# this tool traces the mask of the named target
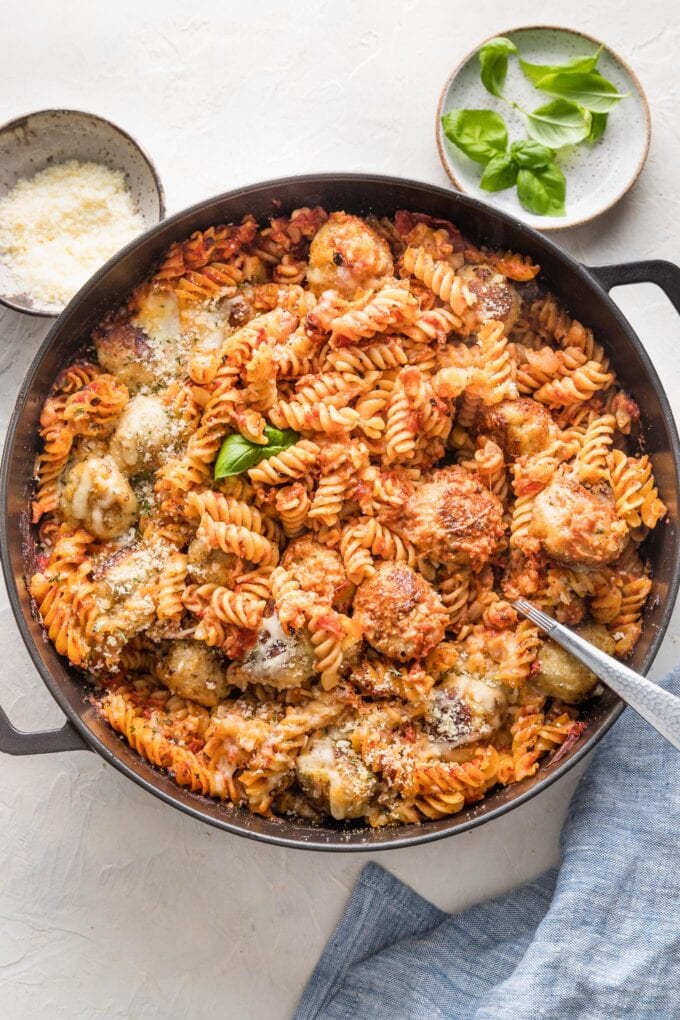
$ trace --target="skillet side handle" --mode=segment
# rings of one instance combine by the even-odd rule
[[[29,755],[77,750],[90,750],[89,746],[68,720],[60,729],[56,729],[32,732],[26,732],[18,730],[13,726],[4,710],[0,706],[0,751],[13,755]]]
[[[644,260],[635,262],[589,267],[589,271],[595,278],[602,288],[608,291],[615,286],[646,282],[654,283],[662,289],[680,315],[680,267],[666,260]]]

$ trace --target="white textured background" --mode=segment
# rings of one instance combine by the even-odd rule
[[[345,170],[382,171],[447,184],[434,144],[434,113],[440,88],[458,59],[484,37],[523,23],[567,24],[603,38],[637,70],[651,102],[654,132],[650,159],[636,188],[616,209],[590,225],[559,236],[573,255],[592,263],[647,257],[678,258],[680,141],[678,117],[678,23],[671,0],[645,0],[643,4],[531,2],[464,4],[457,0],[416,0],[180,3],[175,0],[100,3],[7,0],[0,43],[0,122],[41,107],[71,106],[102,114],[136,135],[154,158],[166,188],[169,211],[238,185],[293,172]],[[89,752],[29,758],[0,757],[0,1012],[4,1020],[107,1018],[225,1018],[267,1020],[287,1018],[368,854],[333,857],[267,847],[212,830],[162,805]],[[529,879],[556,860],[559,827],[576,778],[573,773],[533,802],[472,833],[424,847],[376,855],[382,863],[445,909],[457,910]],[[3,592],[0,605],[0,700],[17,724],[29,730],[58,723],[60,716],[24,652]],[[645,285],[614,293],[652,353],[677,414],[680,409],[680,328],[666,301],[655,288]],[[8,312],[0,314],[0,417],[5,425],[19,384],[46,327]],[[678,616],[654,668],[659,674],[679,658]]]

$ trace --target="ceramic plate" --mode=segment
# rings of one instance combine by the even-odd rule
[[[440,158],[455,187],[498,206],[540,230],[555,230],[575,226],[597,216],[615,204],[635,182],[646,159],[650,138],[650,121],[648,104],[639,81],[624,61],[605,46],[596,69],[622,92],[630,94],[612,110],[603,136],[593,144],[585,143],[559,150],[556,159],[567,179],[566,217],[538,216],[525,210],[519,202],[515,188],[493,193],[480,189],[479,182],[483,168],[471,160],[445,137],[441,125],[441,117],[453,108],[491,109],[503,116],[508,128],[509,142],[527,138],[524,117],[506,103],[487,92],[480,80],[478,53],[481,44],[454,70],[443,90],[437,111],[436,132]],[[541,27],[528,27],[497,33],[514,41],[523,60],[539,64],[557,64],[593,53],[601,43],[592,37],[568,29]],[[516,55],[509,57],[505,94],[530,111],[551,101],[551,97],[534,88],[522,73]]]

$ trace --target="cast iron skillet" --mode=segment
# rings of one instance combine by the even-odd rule
[[[75,670],[55,652],[33,614],[23,578],[33,550],[27,521],[40,408],[60,368],[71,360],[106,310],[117,306],[171,242],[214,224],[239,220],[247,211],[262,219],[273,213],[313,204],[360,214],[392,214],[401,207],[453,220],[472,241],[528,254],[543,267],[543,275],[566,306],[605,342],[623,386],[630,391],[643,410],[645,447],[652,456],[660,491],[669,509],[668,520],[654,531],[647,550],[654,572],[654,595],[647,613],[644,633],[630,664],[643,673],[649,668],[667,627],[680,581],[680,549],[677,526],[680,467],[680,444],[667,399],[655,371],[637,336],[606,293],[614,285],[651,280],[663,288],[680,313],[680,269],[665,261],[651,261],[593,268],[584,267],[535,230],[471,197],[449,190],[391,177],[338,174],[287,178],[234,191],[201,203],[162,222],[120,252],[85,285],[56,322],[38,352],[22,386],[9,427],[1,469],[0,496],[4,522],[1,537],[1,556],[12,608],[25,643],[47,687],[68,717],[61,730],[31,733],[16,731],[0,708],[0,749],[16,755],[91,748],[130,778],[166,802],[195,817],[230,832],[288,847],[343,851],[390,849],[423,843],[463,831],[502,814],[538,793],[579,761],[610,728],[624,707],[611,692],[592,702],[587,711],[588,726],[580,740],[559,761],[542,766],[537,776],[490,794],[484,802],[450,818],[385,831],[334,827],[315,828],[299,821],[261,818],[177,787],[169,776],[147,763],[104,723],[87,701],[87,689]]]

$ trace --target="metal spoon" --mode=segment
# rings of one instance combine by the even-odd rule
[[[553,640],[586,666],[677,749],[680,750],[680,698],[665,690],[603,652],[570,629],[524,599],[514,601],[514,607],[529,619]]]

